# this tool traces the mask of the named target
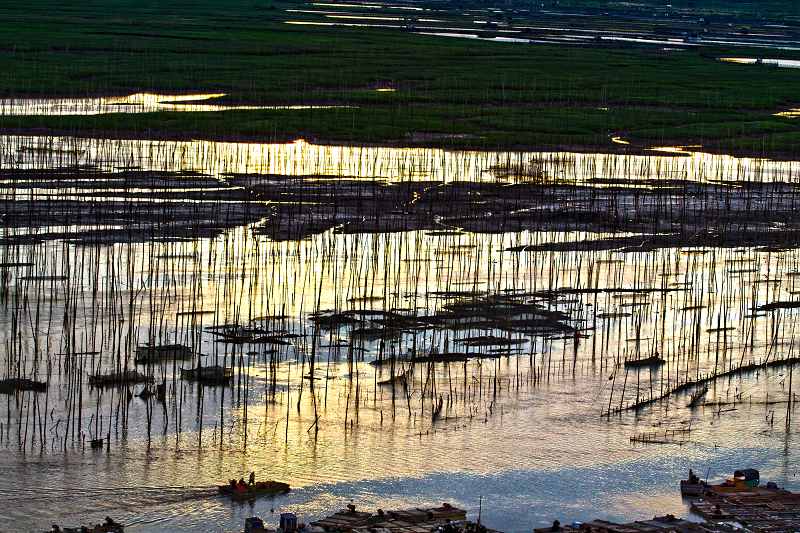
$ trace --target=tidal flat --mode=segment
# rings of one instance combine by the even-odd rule
[[[628,521],[690,511],[677,490],[689,467],[713,480],[750,465],[788,489],[798,490],[795,385],[800,278],[800,164],[796,93],[800,48],[798,12],[780,2],[659,6],[647,1],[627,7],[604,1],[488,6],[411,2],[232,2],[224,11],[212,0],[163,6],[95,0],[68,8],[39,0],[28,6],[2,7],[0,81],[0,531],[43,531],[51,524],[95,524],[108,514],[132,531],[239,532],[246,516],[261,515],[274,527],[282,511],[296,512],[308,523],[351,503],[370,510],[453,504],[499,531],[529,531],[560,518]],[[290,484],[291,492],[242,504],[219,496],[217,485],[250,473]]]

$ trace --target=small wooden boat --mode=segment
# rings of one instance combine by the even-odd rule
[[[153,345],[137,346],[135,353],[135,364],[149,364],[169,360],[178,360],[191,358],[193,354],[191,347],[179,344]]]
[[[624,366],[627,368],[655,367],[665,364],[665,360],[658,355],[655,354],[649,357],[637,359],[627,360],[624,362]]]
[[[131,385],[142,383],[152,383],[154,378],[141,373],[135,370],[129,370],[125,371],[106,374],[97,374],[89,375],[88,381],[90,386],[97,387],[107,387]]]
[[[36,392],[45,392],[47,389],[47,383],[24,378],[9,378],[7,379],[0,380],[0,394],[13,394],[17,392],[29,391]]]
[[[688,478],[680,481],[681,496],[703,496],[709,487],[707,483],[701,479],[690,470]]]
[[[722,483],[718,485],[714,485],[709,488],[711,492],[718,494],[733,494],[741,492],[749,492],[758,487],[760,483],[760,475],[758,470],[754,469],[741,469],[734,472],[733,476],[727,479]]]
[[[228,384],[233,378],[233,369],[214,365],[216,366],[210,366],[187,369],[181,369],[181,378],[185,380],[196,381],[204,384],[221,385]]]
[[[265,481],[263,482],[257,482],[253,485],[247,485],[246,490],[238,490],[235,486],[229,485],[219,485],[218,488],[219,493],[236,501],[246,501],[255,499],[261,497],[273,496],[286,493],[290,491],[290,486],[286,483],[274,481]]]
[[[53,525],[49,533],[124,533],[124,526],[116,522],[108,516],[103,523],[92,526],[76,527],[60,527],[56,525]]]

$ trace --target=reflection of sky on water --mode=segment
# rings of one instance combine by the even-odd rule
[[[246,143],[203,141],[116,140],[66,137],[0,136],[0,168],[37,168],[57,166],[91,165],[106,170],[135,167],[147,170],[170,171],[195,170],[218,176],[228,173],[257,173],[299,176],[320,175],[365,178],[382,178],[394,181],[496,181],[585,182],[596,178],[629,180],[648,179],[673,179],[695,181],[797,181],[800,176],[800,162],[729,156],[685,149],[660,151],[654,150],[645,155],[607,154],[603,153],[514,151],[510,152],[455,150],[382,146],[344,146],[313,144],[301,140],[291,143]]]
[[[786,352],[796,348],[790,334],[796,314],[783,312],[752,320],[745,317],[754,305],[790,297],[796,289],[799,254],[794,251],[765,255],[747,249],[688,254],[675,250],[625,254],[616,251],[508,253],[508,247],[591,237],[575,233],[430,235],[424,232],[366,235],[325,233],[300,242],[272,242],[240,227],[218,238],[190,242],[81,247],[56,243],[4,249],[6,260],[32,260],[37,268],[15,274],[11,285],[29,297],[26,309],[41,299],[49,311],[37,329],[50,332],[46,353],[61,352],[65,299],[74,293],[82,308],[75,349],[99,349],[107,366],[127,337],[133,345],[147,341],[153,321],[159,341],[194,342],[209,361],[241,355],[249,378],[240,395],[233,388],[205,390],[202,437],[196,412],[198,388],[172,378],[172,367],[162,370],[182,402],[153,410],[153,429],[149,449],[146,434],[147,403],[137,398],[129,404],[127,433],[114,427],[108,415],[120,398],[108,391],[100,399],[103,433],[112,430],[110,454],[54,445],[51,422],[43,455],[37,446],[19,452],[17,437],[31,403],[7,398],[12,418],[2,421],[5,447],[0,457],[0,517],[36,530],[58,520],[71,524],[99,520],[107,514],[135,525],[130,531],[208,531],[209,521],[233,531],[251,514],[269,515],[270,506],[315,518],[348,502],[384,508],[449,501],[466,506],[475,517],[478,497],[484,496],[483,516],[487,524],[515,532],[561,520],[650,518],[652,513],[685,513],[676,486],[689,466],[718,478],[741,466],[758,466],[764,477],[795,486],[791,462],[796,446],[784,443],[783,407],[742,404],[734,411],[688,410],[685,395],[635,415],[601,418],[612,387],[619,402],[622,387],[611,361],[636,353],[636,337],[645,354],[662,338],[669,363],[659,372],[631,373],[625,398],[633,399],[636,384],[643,394],[688,374],[715,367],[715,350],[723,343],[722,366],[763,353],[776,327],[787,338]],[[438,368],[430,376],[420,364],[415,370],[410,409],[400,400],[392,411],[391,391],[374,385],[388,373],[361,362],[354,365],[357,380],[348,381],[347,351],[321,347],[348,338],[346,330],[324,332],[316,346],[317,374],[337,377],[317,384],[313,397],[306,381],[299,409],[300,363],[314,345],[310,336],[281,351],[274,404],[265,400],[271,370],[261,357],[245,356],[246,347],[223,346],[201,328],[214,323],[243,322],[262,315],[288,315],[281,328],[313,335],[307,314],[317,308],[441,308],[442,300],[428,296],[436,290],[533,290],[593,285],[647,287],[688,283],[690,290],[630,298],[614,294],[569,296],[551,304],[576,319],[591,321],[595,313],[626,312],[629,316],[598,321],[574,354],[573,340],[532,340],[520,356]],[[595,176],[668,175],[754,179],[795,176],[796,164],[697,154],[636,156],[565,153],[493,153],[370,147],[317,146],[303,142],[271,145],[201,142],[113,141],[63,138],[5,137],[1,145],[5,164],[33,168],[73,161],[111,168],[128,165],[167,170],[200,169],[215,175],[245,171],[440,180],[529,179],[533,176],[581,180]],[[254,508],[234,506],[208,493],[210,485],[250,472],[290,482],[297,489],[283,499],[258,501]],[[741,390],[756,402],[785,395],[785,368],[717,383],[708,394],[710,400],[726,400]],[[632,446],[631,435],[688,426],[693,428],[687,445]],[[440,394],[454,393],[456,400],[437,424],[418,390],[433,376]],[[445,334],[436,330],[417,334],[419,345],[442,347],[476,331]],[[138,313],[93,318],[82,309],[124,309],[132,297]],[[63,388],[53,386],[45,411],[64,416]],[[86,393],[81,430],[88,434],[98,395]],[[22,275],[69,275],[71,291],[64,282],[23,282]],[[31,317],[21,321],[21,350],[32,350]],[[14,309],[6,304],[0,315],[5,346]],[[345,418],[353,415],[356,382],[360,393],[358,426],[348,427]],[[371,360],[380,348],[375,339],[356,342]],[[393,344],[396,354],[407,354],[413,339],[408,334]],[[723,337],[709,331],[723,318],[735,330]],[[176,318],[192,309],[216,309],[215,314]],[[535,384],[531,377],[547,368],[550,378]],[[354,303],[353,298],[376,297],[377,303]],[[314,435],[314,401],[321,415]],[[21,494],[15,484],[23,475],[27,485]],[[774,427],[768,423],[770,409],[776,412]],[[38,494],[49,491],[46,508]],[[699,349],[692,348],[697,328]]]
[[[238,110],[302,110],[330,107],[326,106],[292,105],[280,106],[240,105],[220,103],[215,103],[214,100],[225,97],[225,93],[209,93],[173,95],[146,93],[137,93],[126,96],[59,98],[0,98],[0,115],[92,115],[114,113],[147,113],[163,111],[178,112],[208,112]]]
[[[383,9],[414,9],[401,6],[389,6],[378,4],[311,3],[310,6],[343,10],[337,12],[315,9],[287,9],[286,12],[328,18],[337,18],[363,21],[359,23],[325,22],[315,19],[285,21],[292,25],[356,27],[392,29],[408,29],[420,34],[454,38],[463,38],[510,43],[545,44],[565,44],[586,43],[590,41],[670,46],[678,50],[682,49],[713,46],[739,47],[793,51],[800,50],[800,43],[790,35],[759,32],[747,35],[723,31],[717,34],[692,34],[690,29],[677,36],[663,36],[653,32],[633,30],[613,27],[598,29],[579,27],[568,22],[561,26],[531,26],[530,21],[523,18],[491,21],[492,26],[490,31],[495,33],[510,32],[514,33],[533,32],[537,34],[504,38],[476,33],[486,31],[490,21],[464,17],[444,11],[437,12],[438,19],[421,18],[411,13],[404,17],[388,16],[382,17],[376,13]],[[553,12],[542,10],[539,16],[566,17],[584,19],[597,18],[595,14]],[[466,11],[464,15],[486,16],[488,12],[503,15],[503,10]],[[431,26],[425,24],[450,22],[451,27]],[[358,9],[366,9],[370,11],[359,13]]]

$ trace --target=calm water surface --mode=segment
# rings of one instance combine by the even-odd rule
[[[780,368],[713,383],[706,400],[737,404],[691,409],[684,394],[637,413],[601,417],[608,405],[629,402],[692,376],[749,360],[794,354],[795,310],[753,314],[753,307],[795,295],[800,258],[796,251],[760,252],[754,249],[660,250],[645,253],[597,252],[508,252],[514,246],[588,238],[576,233],[439,234],[428,232],[345,234],[330,230],[301,241],[273,242],[247,226],[226,230],[218,237],[181,241],[84,246],[58,241],[2,247],[6,271],[0,311],[3,373],[49,380],[48,394],[4,396],[0,435],[0,531],[44,531],[53,523],[76,524],[99,521],[108,513],[135,531],[239,531],[245,517],[258,513],[275,523],[278,512],[292,510],[309,521],[352,502],[370,510],[454,502],[476,515],[481,499],[484,522],[505,531],[525,531],[553,520],[644,519],[663,513],[687,514],[677,484],[690,467],[717,479],[744,465],[760,468],[763,477],[797,489],[795,433],[785,429],[787,369]],[[3,136],[0,154],[5,169],[42,169],[86,164],[114,172],[127,166],[164,171],[199,170],[223,184],[227,174],[248,172],[387,180],[591,182],[594,178],[672,178],[698,180],[794,180],[799,164],[688,153],[641,156],[565,153],[494,153],[342,146],[135,141]],[[552,311],[563,311],[583,336],[505,334],[524,343],[515,355],[444,365],[415,364],[407,391],[379,385],[392,371],[367,364],[381,354],[466,350],[459,339],[499,332],[477,327],[421,329],[384,340],[354,333],[350,326],[320,328],[309,318],[320,309],[434,314],[467,294],[522,294]],[[169,386],[165,404],[113,389],[92,390],[77,376],[119,368],[137,344],[181,341],[203,355],[203,363],[236,365],[234,386],[200,388],[177,377],[196,360],[148,369]],[[241,506],[216,497],[213,485],[250,472],[291,483],[290,494]],[[236,323],[292,335],[290,342],[273,346],[220,344],[210,326]],[[626,373],[619,361],[658,351],[668,360],[661,369]],[[679,444],[632,445],[632,435],[690,428]],[[611,289],[543,299],[537,292],[562,287]],[[6,199],[35,199],[46,191],[7,188]],[[91,451],[86,440],[98,436],[111,437],[108,449]],[[670,288],[631,296],[618,288]],[[446,399],[438,420],[432,415],[437,396]],[[303,379],[313,364],[316,380]]]

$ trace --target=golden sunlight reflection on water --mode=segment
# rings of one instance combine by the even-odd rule
[[[174,171],[196,170],[218,175],[226,173],[256,173],[290,175],[318,175],[365,178],[381,178],[393,181],[422,180],[451,182],[493,180],[558,182],[584,182],[599,178],[624,180],[669,179],[696,181],[796,181],[800,173],[800,162],[738,157],[685,150],[669,154],[636,155],[568,152],[519,152],[459,151],[431,148],[401,148],[397,147],[317,145],[301,140],[291,143],[264,144],[205,141],[169,141],[90,139],[66,137],[3,136],[0,140],[0,157],[4,167],[33,168],[44,166],[93,165],[101,168],[138,167],[148,170]]]
[[[0,517],[33,529],[57,520],[75,523],[108,513],[143,530],[207,531],[207,520],[233,531],[247,514],[293,509],[314,517],[348,502],[383,507],[451,501],[475,511],[478,495],[486,495],[488,524],[518,532],[556,517],[583,519],[595,516],[642,518],[643,506],[660,513],[681,511],[676,484],[689,466],[719,474],[754,461],[782,483],[795,483],[785,461],[796,449],[779,425],[770,425],[767,399],[786,398],[784,368],[717,382],[708,393],[710,402],[741,398],[735,411],[687,408],[685,394],[638,413],[600,417],[607,404],[633,400],[693,375],[765,355],[777,330],[786,336],[779,350],[793,354],[795,315],[790,312],[748,317],[756,305],[790,297],[797,289],[800,254],[794,250],[765,254],[752,249],[670,249],[626,254],[616,250],[509,252],[511,247],[598,237],[582,233],[432,234],[424,231],[349,235],[332,230],[295,242],[274,242],[244,226],[190,242],[157,242],[88,246],[51,242],[2,249],[9,260],[29,260],[36,265],[9,277],[11,292],[0,310],[0,340],[20,353],[23,375],[51,375],[47,397],[7,396],[0,459]],[[128,141],[57,138],[4,137],[1,144],[4,167],[39,168],[75,164],[167,170],[196,169],[216,175],[232,172],[349,176],[395,180],[588,180],[595,177],[770,180],[794,178],[798,164],[702,154],[634,156],[568,153],[505,153],[288,144]],[[397,363],[411,370],[407,387],[379,385],[392,371],[367,364],[381,354],[455,350],[466,336],[488,333],[479,327],[424,327],[387,339],[353,335],[352,327],[319,328],[309,318],[320,309],[437,313],[456,297],[443,291],[515,294],[567,315],[584,336],[507,334],[524,343],[519,354],[441,365]],[[164,405],[112,390],[85,390],[80,407],[66,391],[75,378],[95,368],[113,369],[134,346],[150,341],[191,344],[205,362],[236,366],[234,386],[202,388],[178,378],[183,362],[151,368],[156,380],[166,379],[169,395]],[[253,508],[233,506],[213,495],[213,485],[252,470],[261,478],[285,480],[298,490],[274,501],[259,501]],[[232,322],[296,334],[288,344],[247,346],[221,343],[208,327]],[[685,445],[632,445],[633,435],[692,428]],[[547,299],[540,292],[562,287],[660,288],[643,295],[586,292]],[[660,369],[625,372],[619,361],[658,350],[669,361]],[[112,437],[108,453],[80,446],[95,433]],[[77,410],[82,416],[70,439],[64,421]],[[48,490],[60,499],[45,506],[36,494]],[[62,356],[68,338],[71,352],[101,352],[97,355]],[[437,419],[433,414],[438,397],[447,398]],[[22,475],[28,481],[21,494],[16,484]]]
[[[280,110],[301,110],[319,108],[326,109],[332,106],[293,105],[279,106],[232,104],[217,101],[227,96],[225,93],[169,94],[145,93],[135,93],[125,96],[43,98],[0,98],[0,116],[27,115],[48,115],[53,116],[76,115],[91,115],[115,113],[187,112],[209,112],[239,110],[257,110],[261,109]]]

